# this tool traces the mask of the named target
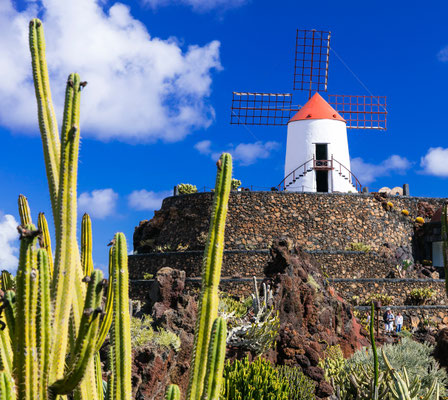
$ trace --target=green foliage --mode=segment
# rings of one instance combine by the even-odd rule
[[[160,328],[155,332],[152,326],[152,319],[149,315],[145,315],[141,318],[131,317],[131,341],[133,349],[137,350],[154,345],[162,349],[173,349],[177,351],[180,349],[181,342],[179,337],[174,333]]]
[[[220,292],[219,297],[219,306],[218,310],[219,314],[228,320],[235,318],[240,318],[244,317],[247,313],[249,309],[252,304],[252,300],[249,298],[250,301],[249,306],[247,303],[236,300],[230,295],[224,292]]]
[[[432,300],[435,295],[435,291],[432,289],[428,287],[429,288],[415,288],[411,290],[408,296],[409,300],[411,304],[420,305],[426,304],[428,301]]]
[[[284,365],[277,368],[279,372],[280,378],[284,377],[288,380],[290,391],[289,396],[289,400],[315,400],[314,390],[315,392],[315,385],[311,379],[304,375],[300,367],[292,367]]]
[[[247,358],[243,360],[236,360],[232,363],[228,362],[224,368],[224,380],[220,400],[288,400],[290,395],[290,385],[287,377],[283,375],[267,360],[259,358],[251,363]]]
[[[326,350],[324,351],[323,356],[319,361],[318,366],[324,370],[325,378],[329,383],[335,378],[339,377],[343,374],[346,378],[346,374],[344,375],[346,364],[346,360],[343,355],[341,348],[338,344],[333,346],[328,346]]]
[[[419,377],[421,381],[421,387],[419,394],[423,396],[430,387],[435,377],[440,385],[440,391],[443,396],[446,392],[446,386],[448,382],[447,372],[439,366],[438,362],[432,357],[433,346],[416,342],[409,338],[403,337],[400,343],[394,345],[390,344],[386,344],[382,348],[390,362],[396,369],[402,369],[405,367],[409,375],[413,377]],[[373,362],[372,350],[363,349],[356,352],[348,362],[349,365],[353,367],[371,365]],[[387,369],[383,358],[381,356],[379,362],[380,371],[385,372]]]
[[[393,297],[383,293],[371,293],[363,302],[363,304],[371,306],[370,305],[372,302],[377,301],[381,302],[381,305],[384,306],[391,305],[393,301]]]
[[[178,188],[178,193],[181,194],[190,194],[197,193],[197,188],[196,186],[191,184],[186,184],[182,183],[177,186]]]
[[[144,273],[143,275],[143,279],[145,280],[149,280],[154,278],[154,274],[148,273]]]
[[[233,178],[231,182],[231,186],[232,190],[236,190],[240,187],[242,183],[241,180],[240,180]]]
[[[353,251],[371,252],[371,247],[361,242],[351,242],[346,248],[346,250]]]

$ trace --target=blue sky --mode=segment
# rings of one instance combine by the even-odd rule
[[[409,183],[412,195],[447,197],[448,157],[447,129],[448,55],[448,5],[441,1],[418,2],[414,1],[338,2],[331,1],[197,0],[137,0],[133,1],[55,0],[20,1],[2,0],[0,6],[0,133],[1,137],[0,156],[0,267],[13,268],[18,246],[14,229],[18,218],[16,203],[19,192],[28,197],[35,217],[40,210],[51,216],[31,81],[26,32],[28,19],[37,14],[44,22],[53,96],[60,119],[65,78],[71,71],[79,72],[89,83],[82,96],[82,138],[78,192],[81,211],[89,210],[93,220],[95,261],[101,268],[107,261],[107,244],[116,230],[126,233],[131,251],[133,230],[141,220],[150,218],[176,183],[187,182],[201,187],[213,185],[215,171],[213,154],[231,150],[235,159],[234,176],[242,180],[244,186],[272,187],[282,179],[287,127],[238,127],[229,125],[232,91],[292,92],[295,29],[332,30],[331,46],[374,95],[388,96],[388,129],[385,133],[349,130],[349,142],[353,168],[361,181],[372,189]],[[369,94],[335,56],[330,53],[329,94]],[[295,101],[303,103],[307,95],[295,91]]]

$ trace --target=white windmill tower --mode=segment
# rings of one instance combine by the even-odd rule
[[[347,135],[347,128],[385,130],[387,113],[386,108],[386,96],[363,96],[329,95],[329,103],[318,93],[327,91],[329,52],[330,54],[330,32],[310,30],[297,30],[295,58],[294,90],[308,90],[308,102],[302,107],[292,105],[292,94],[233,92],[231,124],[244,125],[266,125],[270,126],[287,125],[287,145],[283,181],[276,187],[280,190],[311,192],[350,192],[361,191],[362,186],[350,169],[350,159]]]

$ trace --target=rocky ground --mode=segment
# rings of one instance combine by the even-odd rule
[[[274,240],[271,250],[271,260],[265,268],[266,280],[274,291],[274,304],[279,313],[281,326],[276,346],[265,356],[275,363],[300,366],[305,374],[316,382],[316,395],[320,398],[328,397],[332,392],[332,387],[323,379],[323,372],[317,364],[327,345],[340,344],[346,356],[368,343],[365,330],[359,325],[354,316],[352,306],[345,302],[326,281],[321,272],[320,267],[314,259],[302,251],[289,239]],[[185,272],[163,267],[159,272],[151,289],[148,294],[147,303],[143,310],[153,317],[155,328],[162,327],[173,331],[181,337],[182,345],[178,354],[173,350],[160,353],[150,346],[135,354],[133,372],[134,393],[135,399],[161,399],[168,383],[178,383],[182,391],[186,390],[197,309],[195,296],[185,293]],[[228,348],[228,357],[245,357],[247,353]]]

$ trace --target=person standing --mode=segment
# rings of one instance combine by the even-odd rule
[[[389,307],[388,322],[388,331],[390,335],[393,331],[393,326],[395,318],[394,314],[392,312]]]
[[[399,311],[395,319],[396,329],[396,331],[397,333],[401,332],[402,327],[403,323],[403,317],[401,313]]]

